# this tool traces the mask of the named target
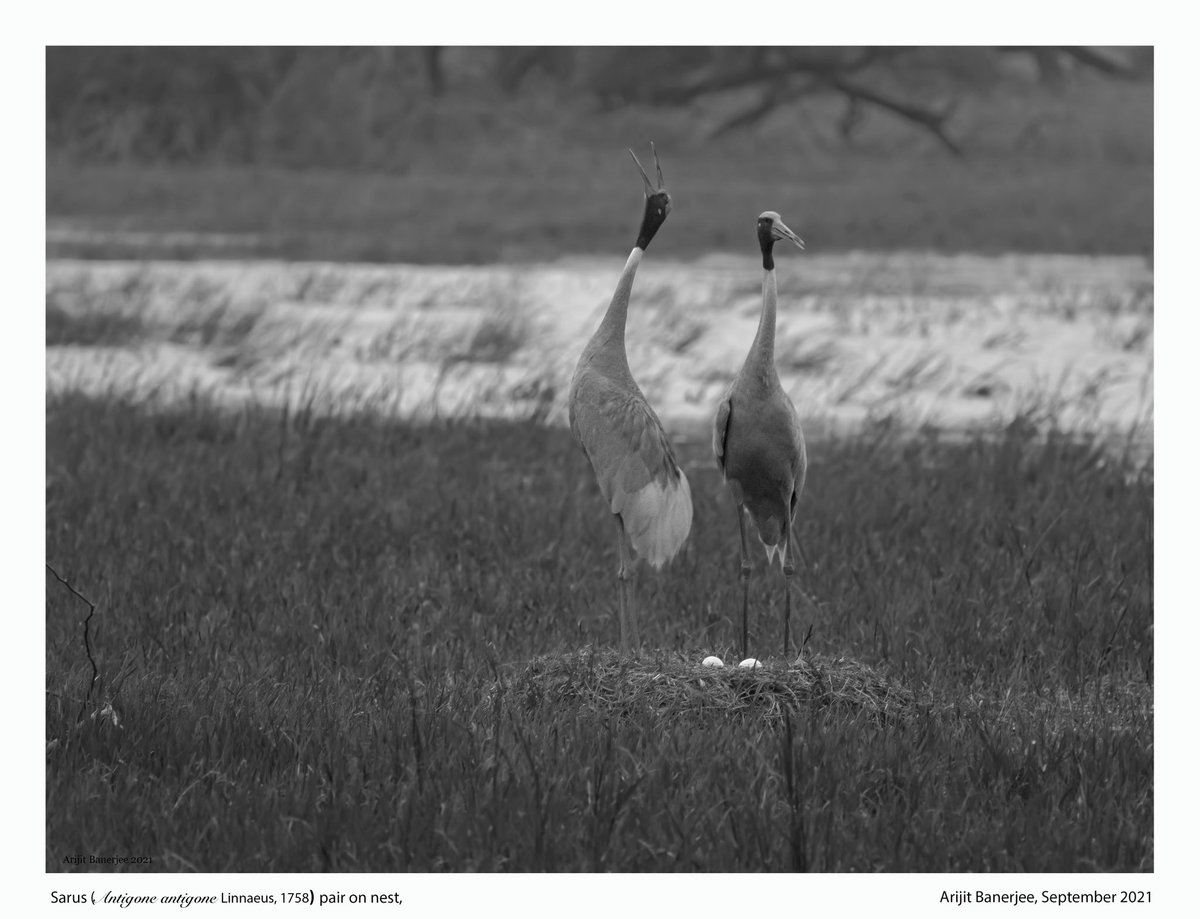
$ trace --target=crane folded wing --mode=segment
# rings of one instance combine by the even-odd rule
[[[595,472],[599,486],[613,513],[620,516],[635,553],[657,569],[677,554],[690,530],[693,511],[689,482],[678,464],[661,424],[644,399],[614,398],[610,395],[591,411],[577,410],[572,427]]]

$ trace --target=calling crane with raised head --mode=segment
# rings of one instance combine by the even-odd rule
[[[633,280],[645,250],[666,218],[671,205],[656,152],[651,144],[657,175],[656,189],[635,155],[630,151],[645,184],[645,209],[638,235],[603,319],[581,355],[573,377],[569,397],[570,428],[591,465],[615,523],[619,552],[618,582],[621,653],[640,646],[637,616],[633,601],[631,581],[636,558],[643,557],[657,570],[678,553],[690,530],[693,512],[690,488],[661,423],[630,373],[625,344],[626,321]]]
[[[780,382],[774,358],[777,299],[777,285],[773,253],[774,242],[786,239],[803,249],[803,241],[785,225],[778,213],[768,210],[758,217],[757,232],[763,264],[762,305],[758,329],[744,364],[718,408],[714,426],[713,446],[716,459],[737,507],[741,552],[740,576],[743,583],[742,656],[747,656],[750,564],[747,544],[746,515],[752,519],[767,553],[768,568],[778,557],[785,580],[785,604],[783,642],[785,659],[789,653],[791,588],[794,566],[791,544],[797,505],[805,483],[807,464],[805,443],[796,409]]]

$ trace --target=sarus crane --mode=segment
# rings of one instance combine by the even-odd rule
[[[690,488],[661,423],[631,374],[625,346],[626,320],[633,280],[645,250],[666,218],[671,205],[656,152],[651,144],[659,186],[655,189],[637,157],[630,151],[645,184],[645,208],[636,243],[630,254],[603,319],[581,355],[573,377],[569,397],[570,428],[591,465],[615,524],[619,559],[617,574],[621,650],[623,655],[640,646],[638,619],[632,595],[632,580],[636,559],[642,557],[657,570],[678,553],[690,530],[693,512]]]
[[[741,547],[740,577],[743,583],[742,656],[747,657],[750,565],[747,546],[746,515],[752,519],[767,553],[768,569],[778,557],[785,581],[784,656],[788,656],[791,604],[791,580],[794,574],[792,542],[797,505],[805,483],[807,464],[806,448],[796,409],[780,382],[774,358],[777,299],[777,284],[773,254],[774,242],[787,239],[803,250],[803,241],[785,225],[778,213],[769,210],[757,217],[757,233],[763,262],[762,305],[757,331],[745,362],[719,405],[714,424],[713,446],[716,460],[736,505]]]

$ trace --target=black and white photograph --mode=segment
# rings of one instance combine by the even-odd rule
[[[59,44],[45,50],[44,881],[55,902],[155,911],[216,904],[401,910],[412,875],[576,876],[588,891],[638,875],[721,875],[684,883],[680,909],[767,909],[753,891],[804,891],[784,875],[815,873],[852,897],[846,874],[948,876],[920,893],[920,907],[1154,906],[1155,838],[1155,46],[1144,44]],[[803,30],[762,30],[763,40],[805,40]],[[639,41],[671,41],[656,31],[650,8]]]

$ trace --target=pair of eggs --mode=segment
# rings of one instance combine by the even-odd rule
[[[702,666],[719,668],[724,666],[723,660],[716,656],[710,655],[702,661]],[[739,667],[745,669],[760,669],[763,665],[756,659],[752,658],[748,658],[740,662]]]

